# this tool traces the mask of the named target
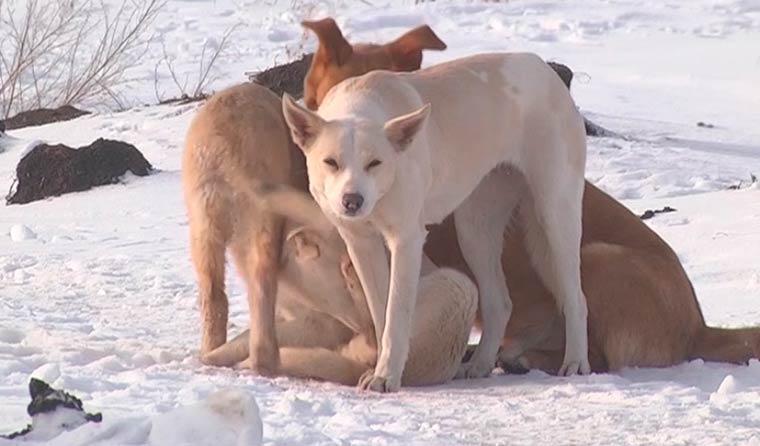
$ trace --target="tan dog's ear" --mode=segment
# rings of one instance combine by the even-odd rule
[[[384,128],[386,136],[389,140],[399,152],[406,150],[424,125],[430,112],[430,103],[411,113],[394,118],[385,123]]]
[[[428,25],[423,25],[412,30],[406,33],[394,41],[386,45],[387,50],[390,55],[396,70],[407,71],[413,71],[420,68],[422,60],[422,49],[445,50],[447,46],[433,31]]]
[[[311,260],[320,257],[319,237],[303,226],[290,230],[286,236],[286,243],[292,243],[295,248],[295,255],[298,260]]]
[[[286,92],[283,96],[283,114],[287,124],[290,129],[293,140],[305,153],[309,147],[324,126],[325,122],[321,117],[296,103],[296,101]]]
[[[352,47],[344,37],[336,23],[332,18],[325,18],[325,19],[314,21],[302,21],[302,26],[313,31],[316,35],[319,41],[319,45],[317,54],[324,58],[324,62],[329,63],[333,63],[340,66],[347,62],[353,52]]]

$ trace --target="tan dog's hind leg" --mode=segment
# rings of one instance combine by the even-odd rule
[[[227,223],[227,218],[211,218],[210,213],[224,207],[220,204],[219,208],[215,209],[209,204],[194,203],[190,208],[190,234],[191,256],[196,272],[199,289],[199,302],[201,309],[201,323],[202,327],[201,344],[201,359],[204,363],[211,364],[204,356],[216,348],[225,343],[227,334],[228,306],[228,300],[225,291],[225,248],[230,231],[228,227],[218,227]]]
[[[237,267],[246,281],[250,316],[250,352],[249,365],[251,369],[263,375],[273,375],[277,373],[279,361],[279,353],[274,324],[278,274],[283,222],[281,218],[267,212],[254,216],[245,215],[241,217],[248,223],[247,231],[236,234],[232,247],[233,255]]]

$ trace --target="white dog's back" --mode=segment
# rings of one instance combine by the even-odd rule
[[[525,141],[544,133],[568,134],[585,141],[582,118],[561,80],[545,62],[533,53],[500,53],[475,55],[432,66],[412,73],[396,73],[378,70],[340,83],[331,90],[318,110],[320,116],[330,121],[359,115],[363,118],[377,116],[378,120],[401,115],[429,103],[431,108],[425,135],[431,154],[416,149],[407,153],[409,157],[428,167],[429,180],[424,218],[428,222],[439,222],[452,212],[450,203],[460,203],[496,164],[523,165],[528,162],[521,157],[544,157],[553,155],[542,147],[519,150]],[[573,150],[579,147],[585,148],[585,143],[562,145],[572,150],[560,159],[535,159],[532,164],[561,163],[567,168],[584,170],[586,150]],[[560,116],[554,119],[544,119],[548,110]],[[559,125],[571,128],[570,132],[550,127]]]

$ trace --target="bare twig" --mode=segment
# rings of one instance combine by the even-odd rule
[[[124,72],[140,47],[146,47],[143,37],[167,0],[132,0],[123,2],[112,13],[103,1],[87,0],[31,0],[7,2],[0,0],[0,116],[6,117],[12,112],[23,111],[29,104],[38,107],[54,107],[79,103],[98,96],[109,98],[119,106],[124,106],[113,88],[123,80]]]
[[[218,60],[226,50],[233,32],[242,24],[238,23],[228,28],[220,39],[216,44],[214,49],[208,41],[203,44],[199,58],[198,72],[197,77],[193,80],[191,89],[188,88],[189,78],[189,74],[185,74],[184,81],[180,81],[180,77],[174,64],[166,49],[165,44],[162,42],[163,60],[156,65],[154,71],[154,92],[159,103],[166,102],[158,92],[159,68],[163,62],[178,92],[177,97],[186,100],[190,100],[202,98],[206,96],[208,86],[218,78],[214,74],[215,67]]]

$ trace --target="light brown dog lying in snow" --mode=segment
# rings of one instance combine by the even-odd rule
[[[312,378],[355,386],[363,374],[372,371],[377,355],[372,324],[365,296],[355,271],[349,260],[344,244],[334,227],[329,224],[314,201],[307,194],[288,188],[280,187],[258,193],[260,207],[287,216],[289,227],[282,253],[282,264],[279,279],[278,310],[291,314],[290,319],[279,319],[275,324],[280,342],[280,373],[289,376]],[[477,291],[474,284],[462,273],[452,269],[435,267],[427,261],[421,278],[411,339],[409,360],[402,376],[403,386],[417,386],[438,384],[451,380],[460,366],[474,320],[477,304]],[[206,356],[212,363],[232,366],[248,357],[248,335],[244,333]]]

